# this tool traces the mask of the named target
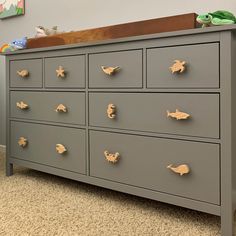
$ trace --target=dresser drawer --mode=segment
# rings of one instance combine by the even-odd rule
[[[43,68],[42,63],[42,59],[34,59],[30,60],[23,60],[11,61],[10,64],[10,87],[27,87],[25,88],[32,87],[37,87],[41,88],[42,86]]]
[[[119,134],[96,131],[90,131],[90,175],[92,176],[127,184],[153,190],[211,203],[216,204],[220,204],[219,193],[220,192],[219,185],[220,178],[219,167],[219,145],[206,143],[156,138],[141,136]],[[189,170],[185,170],[188,166]],[[110,161],[115,160],[115,162]]]
[[[84,55],[81,55],[77,56],[60,57],[54,58],[46,58],[45,61],[45,86],[51,88],[49,87],[60,88],[85,88],[85,57]]]
[[[118,129],[137,130],[143,131],[173,134],[215,138],[219,138],[219,94],[206,94],[158,93],[89,93],[89,109],[90,113],[89,122],[90,126],[96,126],[114,128]],[[183,120],[174,118],[176,109],[190,115],[189,119]],[[111,107],[112,103],[115,107],[114,109]],[[167,115],[167,111],[173,114]],[[115,117],[112,120],[113,112]]]
[[[85,174],[86,170],[85,157],[86,159],[85,150],[85,130],[72,128],[68,128],[44,125],[26,123],[18,122],[11,122],[11,130],[10,143],[11,157],[17,158],[54,167],[71,171],[80,173]]]
[[[219,43],[212,43],[210,44],[204,44],[184,46],[173,47],[159,48],[147,49],[147,86],[150,88],[219,88]],[[173,74],[170,67],[172,67],[172,65],[175,72]],[[184,60],[186,63],[184,66],[182,63]],[[184,68],[183,72],[175,70],[180,70]],[[175,60],[179,60],[180,62],[175,63]]]
[[[85,125],[85,93],[79,92],[40,92],[18,91],[12,91],[10,94],[10,100],[11,104],[10,111],[10,116],[15,118],[30,119],[44,121],[48,121],[64,123],[76,124]]]
[[[89,55],[89,87],[92,88],[142,88],[142,50],[133,50],[131,51],[114,52],[93,54]]]

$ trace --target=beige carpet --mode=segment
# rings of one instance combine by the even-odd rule
[[[166,204],[129,195],[85,184],[39,172],[19,167],[15,169],[15,174],[11,177],[5,177],[4,170],[4,155],[0,152],[0,235],[24,236],[29,235],[47,235],[45,236],[58,235],[64,236],[68,235],[115,236],[146,236],[150,235],[161,236],[175,236],[179,235],[184,236],[211,236],[220,235],[219,230],[220,226],[219,217],[214,216]]]

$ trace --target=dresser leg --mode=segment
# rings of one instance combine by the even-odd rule
[[[6,176],[12,176],[13,174],[13,164],[11,163],[6,163]]]
[[[221,236],[236,236],[236,233],[234,229],[234,211],[230,210],[230,211],[227,215],[223,214],[222,213],[221,220]]]

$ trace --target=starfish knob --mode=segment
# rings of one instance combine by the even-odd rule
[[[59,66],[59,67],[56,71],[58,79],[60,77],[64,78],[65,76],[65,71],[63,67],[61,66]]]

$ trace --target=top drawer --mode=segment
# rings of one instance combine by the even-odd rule
[[[11,61],[10,64],[10,87],[33,87],[37,88],[38,87],[42,88],[42,77],[43,73],[42,66],[42,59],[33,59],[31,60],[27,60]]]
[[[45,87],[54,88],[85,88],[85,57],[84,55],[81,55],[77,56],[60,57],[50,58],[46,58],[45,61]]]
[[[183,46],[173,47],[159,48],[147,49],[147,86],[150,88],[219,88],[219,43],[211,43],[209,44],[204,44]],[[170,67],[172,67],[175,72],[172,73],[172,71]],[[185,65],[181,64],[185,61]]]
[[[130,51],[114,52],[93,54],[89,55],[89,87],[92,88],[142,88],[142,50],[134,50]]]

